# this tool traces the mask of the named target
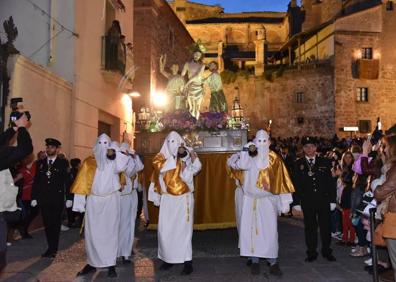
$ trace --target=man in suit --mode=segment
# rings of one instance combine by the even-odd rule
[[[46,149],[47,158],[37,161],[37,170],[33,184],[32,191],[32,200],[31,204],[33,207],[37,205],[39,206],[43,220],[48,246],[48,248],[46,252],[42,254],[42,257],[55,258],[58,248],[61,224],[62,214],[66,194],[67,176],[67,172],[68,164],[66,160],[57,157],[61,143],[57,140],[52,138],[45,139]],[[72,202],[68,199],[66,206],[72,207]]]
[[[316,155],[317,146],[317,142],[315,138],[311,137],[304,137],[302,141],[304,156],[295,162],[294,173],[294,182],[298,198],[302,206],[297,205],[297,209],[302,208],[304,217],[305,233],[305,238],[307,249],[307,255],[306,262],[312,262],[317,259],[318,227],[319,226],[322,245],[321,253],[323,257],[330,261],[336,260],[332,253],[330,246],[331,241],[330,216],[330,211],[335,209],[336,205],[336,189],[332,180],[331,171],[331,165],[329,161],[321,157]]]

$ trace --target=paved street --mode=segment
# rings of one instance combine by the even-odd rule
[[[371,277],[363,269],[363,259],[348,257],[349,248],[334,246],[337,262],[329,263],[321,258],[315,263],[304,263],[305,252],[301,219],[291,219],[281,218],[279,227],[280,237],[280,258],[281,268],[284,274],[281,279],[275,279],[268,275],[268,268],[264,262],[261,263],[261,275],[253,277],[245,264],[246,260],[239,257],[237,246],[237,234],[235,229],[198,232],[194,233],[193,245],[194,251],[194,273],[189,277],[179,276],[183,266],[176,266],[168,272],[163,272],[158,270],[160,263],[156,258],[157,247],[156,232],[152,231],[138,231],[134,259],[133,265],[120,265],[116,268],[119,275],[117,281],[203,281],[207,282],[214,281],[298,281],[371,281]],[[43,231],[34,232],[34,239],[15,242],[9,249],[8,257],[9,264],[0,280],[6,281],[108,281],[105,271],[100,271],[84,279],[75,279],[75,275],[85,264],[85,258],[83,240],[79,239],[78,230],[74,229],[61,234],[61,250],[58,256],[54,261],[40,258],[40,254],[45,250],[45,240]]]

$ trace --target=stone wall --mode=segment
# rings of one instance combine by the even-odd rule
[[[190,2],[186,0],[173,0],[169,4],[178,16],[183,22],[187,20],[193,20],[212,17],[216,17],[223,12],[224,9],[219,5],[207,5],[196,3]]]
[[[239,87],[241,104],[246,117],[249,117],[251,128],[251,134],[254,134],[257,129],[263,128],[267,125],[269,120],[272,120],[272,131],[274,136],[278,136],[285,137],[299,135],[315,135],[329,137],[333,135],[335,131],[333,83],[334,79],[333,73],[334,69],[331,63],[318,68],[298,70],[287,70],[283,72],[281,76],[274,78],[272,82],[267,80],[263,77],[238,77],[236,81],[230,84],[224,84],[224,90],[229,108],[229,114],[231,115],[232,102],[238,94],[236,87]],[[207,111],[210,98],[210,94],[208,92],[205,97],[201,111]],[[303,99],[301,103],[297,103],[296,98],[298,92],[303,92]],[[299,124],[296,120],[303,117],[303,123]]]
[[[278,24],[245,23],[229,23],[207,24],[188,24],[185,26],[195,40],[199,39],[207,45],[209,50],[215,50],[217,53],[217,44],[221,41],[228,44],[252,44],[252,50],[254,50],[254,42],[257,38],[256,31],[264,26],[266,30],[267,39],[270,49],[277,49],[287,40],[288,32],[287,20],[282,23]]]
[[[134,110],[138,111],[141,107],[150,105],[150,96],[151,92],[165,89],[166,83],[166,79],[161,74],[159,70],[159,59],[162,54],[167,54],[167,72],[172,64],[178,64],[181,72],[184,63],[190,59],[190,54],[188,48],[194,41],[184,26],[179,20],[165,0],[134,0],[135,7],[134,22],[134,47],[135,63],[138,68],[135,79],[134,89],[143,95],[134,103]]]
[[[396,25],[395,11],[386,11],[384,5],[382,7],[374,8],[354,16],[354,22],[351,18],[343,23],[343,32],[339,31],[336,35],[336,43],[335,48],[336,52],[335,87],[336,115],[336,129],[349,125],[356,126],[359,120],[371,120],[371,131],[375,126],[376,118],[380,117],[382,122],[383,128],[387,128],[394,124],[396,120],[396,74],[396,56],[394,51],[394,47],[396,42],[396,36],[392,28]],[[372,48],[374,59],[379,60],[379,78],[372,80],[355,78],[352,72],[354,62],[361,57],[361,48]],[[368,87],[368,102],[357,102],[357,87]],[[355,32],[356,26],[366,27],[366,31]]]

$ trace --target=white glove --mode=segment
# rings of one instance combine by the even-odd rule
[[[281,207],[281,213],[286,214],[290,211],[290,204],[287,202],[282,202]]]
[[[69,200],[67,200],[65,204],[66,208],[71,208],[73,204],[73,201]]]
[[[36,200],[32,200],[31,203],[31,207],[36,207],[37,205],[37,201]]]
[[[330,211],[334,211],[336,208],[336,203],[330,203]]]
[[[72,202],[73,206],[72,210],[76,212],[82,213],[85,212],[86,199],[86,195],[74,194],[74,200],[70,202]]]
[[[302,210],[301,206],[300,205],[297,205],[293,206],[293,209],[296,211],[301,212]]]

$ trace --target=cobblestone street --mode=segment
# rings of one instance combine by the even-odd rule
[[[245,259],[239,257],[237,246],[237,233],[235,229],[207,231],[195,231],[193,239],[194,272],[190,277],[180,276],[182,266],[176,266],[166,272],[159,271],[160,262],[156,258],[157,248],[156,231],[138,231],[133,265],[117,265],[118,281],[218,281],[316,281],[371,281],[371,277],[363,269],[363,259],[348,257],[349,248],[334,246],[337,262],[331,264],[320,257],[315,263],[304,263],[305,249],[303,235],[303,228],[301,219],[291,218],[292,219],[280,218],[279,228],[280,238],[280,265],[284,274],[281,279],[276,279],[268,275],[268,268],[264,262],[261,263],[261,273],[258,277],[251,275]],[[1,277],[1,281],[107,281],[106,271],[98,271],[94,274],[84,279],[76,279],[75,275],[85,264],[84,242],[79,237],[78,230],[72,229],[61,234],[61,250],[55,260],[41,259],[40,255],[45,249],[45,240],[43,231],[34,232],[34,239],[15,242],[8,250],[8,258],[9,264]]]

